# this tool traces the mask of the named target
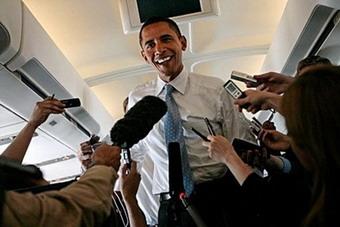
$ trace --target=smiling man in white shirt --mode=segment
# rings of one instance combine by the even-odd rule
[[[193,203],[208,226],[229,226],[235,222],[229,217],[234,215],[225,209],[224,203],[229,202],[229,207],[233,206],[237,210],[235,206],[231,203],[230,198],[237,198],[237,186],[224,165],[209,158],[206,148],[202,146],[202,139],[191,131],[193,127],[208,136],[208,130],[204,121],[205,117],[209,119],[216,134],[222,135],[231,140],[235,137],[248,139],[253,139],[248,130],[248,123],[244,116],[233,106],[233,101],[223,88],[223,81],[217,78],[201,75],[187,71],[182,62],[182,52],[186,50],[187,42],[175,22],[167,18],[151,18],[145,22],[140,31],[140,39],[141,53],[146,62],[154,67],[158,72],[158,78],[135,88],[129,95],[129,108],[146,95],[153,95],[165,100],[165,85],[170,85],[175,88],[172,94],[179,111],[182,123],[184,140],[189,162],[195,185],[194,190],[190,198]],[[165,140],[164,117],[154,127],[147,137],[134,146],[131,150],[133,159],[141,163],[146,152],[154,162],[153,193],[160,195],[161,203],[158,220],[160,226],[174,226],[167,215],[170,197],[164,195],[169,192],[168,154],[167,145]],[[181,214],[182,226],[189,226],[193,223],[186,217]],[[214,209],[209,205],[214,203]],[[227,198],[223,195],[230,194]]]

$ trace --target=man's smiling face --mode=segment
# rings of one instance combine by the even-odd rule
[[[153,24],[147,25],[143,30],[141,34],[141,43],[142,49],[141,53],[143,57],[148,63],[153,65],[155,69],[159,72],[161,79],[168,82],[174,79],[181,72],[183,68],[182,57],[182,53],[186,48],[186,40],[184,36],[180,36],[165,22],[158,22]]]

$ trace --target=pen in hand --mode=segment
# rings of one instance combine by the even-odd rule
[[[204,118],[206,124],[209,132],[210,134],[211,135],[216,136],[216,135],[210,122],[208,118]]]
[[[205,136],[198,131],[194,128],[192,126],[192,131],[195,133],[205,141],[208,142],[210,142],[210,140]]]

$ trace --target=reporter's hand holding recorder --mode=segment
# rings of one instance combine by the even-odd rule
[[[235,95],[236,92],[232,92],[234,89],[228,88],[229,80],[225,85],[225,90],[236,99],[234,103],[239,106],[241,112],[243,107],[249,112],[255,113],[261,110],[266,110],[273,109],[280,112],[280,108],[281,96],[273,92],[281,93],[281,92],[285,91],[293,80],[293,78],[280,74],[272,72],[253,77],[249,75],[235,71],[233,71],[230,78],[245,82],[250,87],[257,86],[260,90],[249,89],[242,92],[234,83],[235,90],[239,90],[243,95]],[[258,135],[258,138],[264,146],[257,151],[248,150],[250,151],[240,153],[240,158],[251,166],[257,166],[260,170],[264,166],[271,168],[280,169],[282,166],[282,160],[267,153],[271,150],[279,151],[286,150],[290,147],[290,141],[289,137],[274,130],[268,130],[262,129]]]
[[[249,89],[243,92],[244,96],[235,100],[234,104],[238,105],[240,110],[247,104],[247,111],[250,112],[255,113],[261,110],[266,110],[273,109],[281,113],[280,107],[282,98],[279,94],[285,92],[290,85],[294,80],[295,78],[274,72],[270,72],[252,77],[252,76],[245,74],[249,78],[253,80],[242,80],[242,72],[238,78],[237,74],[233,75],[234,71],[233,72],[231,78],[239,80],[245,82],[247,85],[247,87],[252,87],[256,86],[260,90],[255,90]],[[290,138],[287,136],[277,131],[273,130],[261,130],[258,137],[264,144],[267,147],[274,150],[288,150],[290,147]],[[252,81],[256,78],[256,82]]]
[[[210,134],[208,137],[204,135],[193,128],[192,129],[197,135],[201,137],[203,141],[202,146],[208,147],[209,157],[216,161],[222,162],[222,163],[226,164],[241,186],[249,175],[253,173],[254,171],[253,167],[245,163],[236,152],[233,146],[226,138],[222,136],[216,135],[208,119],[205,117],[205,122],[207,127]]]
[[[243,106],[247,105],[247,106],[246,110],[254,114],[261,110],[268,110],[273,109],[276,111],[281,112],[280,110],[281,96],[271,92],[248,89],[248,90],[244,91],[245,97],[243,98],[239,98],[235,100],[234,104],[238,105],[240,111],[242,110]]]
[[[209,135],[207,138],[211,141],[209,142],[204,141],[202,145],[208,148],[209,156],[214,160],[219,161],[225,164],[230,170],[235,177],[239,184],[242,185],[245,180],[248,176],[254,172],[252,167],[245,163],[238,155],[229,141],[225,137],[221,136],[215,136]]]
[[[28,122],[30,124],[34,127],[37,128],[43,123],[45,122],[50,114],[59,114],[64,112],[65,105],[59,100],[53,98],[53,96],[49,97],[42,101],[37,102],[35,107]]]
[[[241,185],[248,176],[254,171],[252,167],[257,166],[263,166],[269,160],[267,160],[270,156],[266,155],[265,159],[262,154],[266,153],[266,148],[261,148],[257,151],[249,151],[241,153],[239,156],[230,142],[222,136],[208,136],[209,143],[208,141],[203,142],[204,146],[208,147],[209,156],[213,159],[225,163],[231,171],[237,180]],[[236,99],[235,104],[239,106],[239,109],[245,108],[250,112],[255,113],[260,110],[274,109],[279,111],[281,96],[272,92],[257,90],[247,90],[243,92],[234,84],[232,83],[233,86],[229,87],[228,81],[225,85],[226,90]],[[279,135],[271,130],[271,132],[262,130],[259,135],[259,139],[265,140],[264,146],[268,144],[270,149],[279,150],[289,145],[289,140],[281,134]],[[281,80],[286,86],[291,79],[285,80],[284,75],[273,73],[268,73],[258,77],[263,81],[267,90],[280,92],[277,85]],[[239,80],[252,85],[259,85],[258,81],[253,81],[252,77],[248,75],[234,71],[233,70],[231,78]],[[240,91],[243,95],[236,95],[236,90]],[[288,140],[281,141],[283,138]],[[257,159],[259,163],[255,164]]]
[[[278,94],[281,94],[285,92],[290,85],[294,81],[293,77],[278,73],[274,72],[270,72],[258,75],[254,75],[253,79],[254,78],[257,82],[257,83],[246,82],[247,88],[256,87],[257,90],[270,92]]]
[[[137,164],[135,161],[131,161],[130,165],[131,163],[130,169],[127,164],[123,164],[125,165],[121,168],[120,175],[121,181],[120,188],[128,213],[130,224],[131,227],[147,226],[145,217],[143,213],[138,204],[138,202],[136,196],[139,186],[141,180],[141,176],[137,171]]]
[[[66,100],[59,100],[54,98],[54,94],[41,101],[37,102],[31,115],[26,125],[25,126],[16,137],[12,143],[8,146],[2,154],[2,156],[12,160],[15,160],[21,163],[22,162],[27,150],[35,131],[40,125],[44,123],[51,114],[60,114],[64,112],[67,106],[62,102]]]
[[[287,76],[275,73],[270,73],[264,74],[254,77],[250,75],[236,71],[232,71],[231,78],[232,79],[238,80],[246,83],[248,87],[254,87],[256,86],[261,89],[257,90],[249,89],[245,91],[241,91],[232,81],[228,80],[224,86],[227,92],[231,95],[236,99],[234,103],[239,106],[240,112],[243,108],[250,112],[255,113],[260,110],[264,110],[273,109],[280,112],[279,108],[281,100],[281,96],[277,94],[281,92],[281,90],[285,90],[290,83],[290,79],[286,79]],[[279,89],[281,81],[284,84],[282,89]],[[274,93],[271,91],[277,91],[278,93]]]

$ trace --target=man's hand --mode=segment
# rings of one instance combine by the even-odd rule
[[[78,152],[78,157],[82,164],[85,169],[88,169],[92,164],[92,156],[93,152],[92,147],[89,142],[90,141],[87,141],[80,144],[80,150]]]
[[[99,142],[100,138],[100,137],[93,135],[92,135],[89,141],[82,142],[80,145],[80,149],[78,152],[78,157],[82,164],[82,166],[84,169],[84,170],[89,168],[92,164],[92,162],[93,146],[96,147],[98,147],[101,143]]]
[[[45,122],[50,114],[59,114],[64,112],[64,107],[65,105],[60,102],[60,101],[56,99],[51,99],[50,97],[40,102],[37,102],[32,114],[28,123],[32,124],[35,128],[37,128],[44,122]]]
[[[137,192],[141,179],[141,177],[136,168],[136,162],[132,161],[130,171],[128,168],[127,164],[124,165],[121,170],[120,174],[121,184],[120,184],[123,197],[128,213],[130,224],[131,227],[143,227],[147,226],[145,217],[142,211],[138,205],[137,199],[136,196]]]
[[[293,77],[278,73],[274,72],[270,72],[263,74],[259,75],[255,75],[254,77],[258,82],[260,85],[257,86],[257,90],[261,90],[271,92],[278,94],[284,93],[288,88],[293,81],[295,81]],[[253,85],[249,83],[247,83],[247,87],[253,87]]]
[[[104,165],[113,167],[116,171],[118,171],[120,164],[120,158],[121,148],[117,146],[112,146],[104,143],[95,149],[95,151],[92,156],[93,164],[96,165]]]

